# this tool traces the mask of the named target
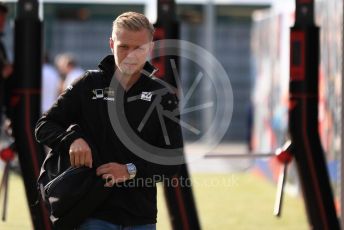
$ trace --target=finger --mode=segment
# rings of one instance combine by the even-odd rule
[[[99,176],[105,174],[109,174],[110,172],[110,168],[108,167],[102,167],[104,168],[99,168],[96,170],[96,174]]]
[[[86,154],[85,153],[81,153],[80,155],[79,153],[79,167],[86,165],[85,164],[85,160]]]
[[[80,156],[80,153],[76,153],[75,155],[74,153],[74,163],[75,167],[79,167],[80,165],[80,158],[79,160]]]
[[[112,174],[108,173],[107,173],[105,174],[104,174],[101,176],[103,180],[104,179],[105,181],[114,180],[114,176]]]
[[[103,174],[102,177],[105,181],[104,187],[113,187],[113,186],[115,182],[114,176],[111,174]]]
[[[104,170],[108,170],[110,168],[110,164],[109,163],[105,164],[102,165],[97,168],[97,172],[98,176],[99,175],[102,174],[104,173],[99,173],[99,174],[98,173],[99,172],[103,172]]]
[[[71,150],[69,156],[70,154],[70,163],[72,167],[75,167],[75,163],[74,154]]]

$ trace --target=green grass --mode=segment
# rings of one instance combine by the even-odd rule
[[[286,195],[282,212],[282,217],[278,219],[272,215],[275,194],[276,190],[275,186],[263,179],[251,174],[236,173],[234,174],[196,174],[192,175],[192,181],[194,185],[194,193],[202,228],[206,230],[217,229],[232,229],[236,230],[245,229],[291,229],[295,230],[302,229],[308,229],[302,198],[293,198]],[[10,188],[7,219],[7,222],[0,222],[0,229],[7,230],[21,230],[32,229],[22,179],[18,175],[11,174],[10,181]],[[164,230],[171,229],[163,195],[161,186],[159,187],[158,198],[158,230]],[[2,213],[2,203],[0,203],[0,210]]]
[[[16,174],[11,173],[9,179],[9,190],[8,194],[7,215],[6,222],[0,221],[0,229],[7,230],[28,230],[33,229],[29,213],[29,209],[28,207],[24,189],[24,185],[21,177]],[[3,190],[1,194],[0,205],[0,212],[2,217],[3,205]]]
[[[295,230],[308,229],[306,217],[302,198],[295,198],[285,195],[284,205],[281,218],[277,218],[273,216],[273,210],[276,188],[274,185],[262,178],[249,174],[237,173],[235,174],[196,174],[192,175],[192,179],[194,186],[194,194],[202,228],[206,230],[231,229],[238,230],[243,229],[248,230],[265,229],[263,230],[276,229],[291,229]],[[161,189],[159,195],[160,202],[158,203],[160,210],[158,218],[158,229],[171,229],[166,211]]]

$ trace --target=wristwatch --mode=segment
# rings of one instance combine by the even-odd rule
[[[133,179],[136,175],[137,170],[135,165],[132,163],[128,163],[127,165],[126,163],[127,170],[129,174],[129,179]]]

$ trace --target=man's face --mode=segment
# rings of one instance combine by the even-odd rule
[[[66,59],[64,58],[60,58],[56,63],[57,68],[61,75],[66,76],[68,73],[68,64]]]
[[[152,49],[153,45],[148,30],[144,29],[137,31],[132,31],[121,28],[116,30],[112,38],[110,38],[110,47],[113,52],[115,60],[116,65],[122,74],[126,76],[130,76],[141,71]]]

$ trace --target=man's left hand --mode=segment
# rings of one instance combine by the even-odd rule
[[[104,164],[98,167],[96,171],[97,175],[102,177],[106,182],[104,186],[107,187],[111,187],[116,183],[118,183],[123,182],[129,179],[129,174],[126,165],[113,162],[105,164]]]

